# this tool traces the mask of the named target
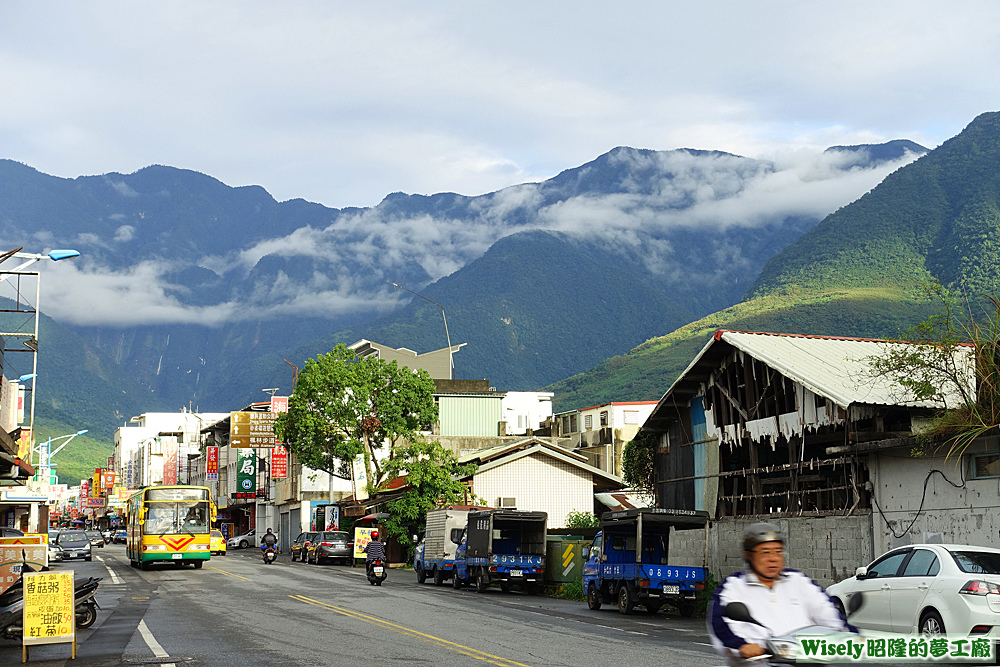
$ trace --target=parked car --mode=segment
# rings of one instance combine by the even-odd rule
[[[995,642],[1000,640],[1000,624],[997,619],[1000,611],[1000,549],[956,544],[917,544],[894,549],[882,555],[866,567],[859,567],[855,576],[830,586],[827,590],[841,608],[853,593],[864,592],[864,604],[851,618],[851,623],[863,629],[903,633],[921,633],[990,636]]]
[[[321,564],[326,560],[341,560],[346,563],[352,560],[354,556],[354,543],[349,534],[343,531],[328,531],[315,534],[307,549],[307,563]]]
[[[307,549],[310,543],[318,533],[316,532],[301,532],[295,539],[290,546],[291,560],[294,561],[299,560],[304,563],[306,562],[307,553]]]
[[[12,537],[23,536],[25,533],[17,529],[4,527],[0,527],[0,537]]]
[[[62,560],[82,559],[86,561],[92,561],[92,548],[89,538],[84,530],[67,530],[59,533],[56,543],[62,551]]]
[[[227,549],[226,541],[220,530],[210,530],[210,550],[212,555],[226,555]]]
[[[103,548],[105,545],[105,541],[102,532],[98,530],[86,530],[85,532],[90,542],[93,547]]]
[[[114,531],[112,537],[112,542],[116,544],[120,543],[123,544],[127,542],[127,529],[121,528]]]
[[[252,529],[246,533],[229,538],[226,543],[228,548],[248,548],[251,544],[256,545],[256,530]]]
[[[59,530],[48,530],[48,541],[47,545],[48,551],[48,559],[50,563],[62,561],[62,551],[56,542],[59,534]]]

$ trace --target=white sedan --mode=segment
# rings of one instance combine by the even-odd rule
[[[862,629],[899,633],[957,634],[987,635],[1000,642],[1000,549],[965,545],[941,544],[915,544],[891,550],[865,567],[859,567],[855,576],[830,586],[828,592],[842,608],[854,592],[864,592],[864,601],[860,609],[852,615],[850,622]]]

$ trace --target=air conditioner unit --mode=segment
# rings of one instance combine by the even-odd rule
[[[516,498],[512,497],[499,497],[497,500],[497,507],[503,509],[516,509]]]

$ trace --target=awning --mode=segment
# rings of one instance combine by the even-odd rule
[[[644,498],[643,494],[631,491],[621,491],[619,492],[613,492],[595,493],[595,497],[599,502],[607,507],[612,511],[630,509],[651,507],[650,503]]]

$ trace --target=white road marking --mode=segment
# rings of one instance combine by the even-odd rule
[[[95,555],[94,557],[100,562],[104,562],[104,559],[100,556]]]
[[[157,641],[148,628],[143,618],[138,625],[138,629],[144,640],[156,658],[168,658],[169,656]],[[161,667],[176,667],[174,663],[163,663]]]
[[[692,642],[695,644],[705,646],[712,648],[714,648],[712,644],[705,643],[699,642]]]
[[[122,582],[115,572],[107,564],[105,566],[112,580],[112,584],[121,584]]]

